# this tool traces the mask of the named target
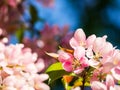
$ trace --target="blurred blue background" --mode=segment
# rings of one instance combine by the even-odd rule
[[[44,26],[45,23],[47,23],[52,26],[53,25],[57,25],[61,27],[62,27],[65,25],[69,25],[71,31],[75,31],[78,28],[83,28],[87,36],[92,34],[96,34],[98,36],[108,35],[108,39],[107,40],[111,42],[114,46],[117,46],[117,48],[120,48],[120,27],[120,0],[54,0],[54,5],[51,7],[47,7],[42,4],[39,3],[34,0],[26,0],[24,4],[25,4],[26,8],[27,8],[31,6],[35,8],[36,12],[37,13],[35,13],[40,20],[38,20],[32,24],[33,29],[36,31],[37,31],[41,30]],[[31,25],[30,19],[32,18],[30,12],[26,9],[26,10],[23,16],[24,19],[23,20],[28,24],[26,25]]]
[[[85,31],[86,35],[88,36],[92,34],[96,34],[97,37],[101,36],[106,35],[108,36],[107,40],[113,44],[113,46],[120,49],[120,0],[49,0],[47,1],[52,1],[53,5],[51,6],[47,6],[42,3],[41,3],[36,0],[24,0],[24,12],[22,15],[21,19],[24,23],[25,24],[24,33],[22,29],[21,28],[21,32],[17,31],[18,35],[20,33],[21,35],[24,34],[23,36],[28,37],[32,39],[35,36],[40,35],[40,30],[41,32],[46,24],[46,22],[49,26],[53,27],[52,26],[56,25],[61,28],[62,28],[66,25],[68,25],[71,32],[74,32],[76,29],[81,28]],[[62,90],[63,86],[59,79],[55,81],[57,82],[53,83],[53,85],[52,90]],[[10,43],[18,43],[19,41],[15,35],[13,34],[11,34],[10,41]],[[90,88],[86,89],[89,90],[90,90]],[[40,0],[43,1],[45,0]]]

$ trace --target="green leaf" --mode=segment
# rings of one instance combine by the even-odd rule
[[[36,8],[34,7],[36,6],[30,5],[29,11],[31,16],[31,21],[30,21],[33,26],[34,24],[34,23],[38,21],[42,21],[43,23],[44,19],[42,19],[42,18],[38,16],[38,12]]]
[[[49,76],[49,79],[48,84],[50,84],[54,82],[56,80],[60,78],[64,75],[67,75],[71,73],[65,71],[63,68],[61,63],[59,62],[56,63],[51,65],[46,71],[46,72]]]
[[[46,70],[46,73],[53,71],[59,70],[63,70],[62,63],[58,62],[53,64]]]
[[[30,5],[30,9],[31,21],[32,25],[33,24],[38,20],[38,16],[36,8],[32,5]]]
[[[17,32],[15,34],[20,44],[22,42],[23,38],[24,29],[22,28],[19,29],[15,31]]]
[[[119,79],[117,84],[120,85],[120,81]]]

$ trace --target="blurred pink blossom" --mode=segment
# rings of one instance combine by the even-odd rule
[[[36,1],[40,2],[45,6],[49,7],[53,7],[54,5],[54,0],[38,0]]]
[[[40,73],[44,68],[45,65],[44,64],[42,59],[38,59],[36,53],[32,53],[31,49],[29,48],[24,48],[24,46],[23,44],[19,44],[13,45],[12,44],[6,45],[2,42],[0,42],[0,73],[0,88],[3,90],[50,90],[49,86],[44,83],[44,81],[48,79],[48,75],[46,74]],[[37,73],[39,72],[40,74]]]
[[[16,29],[20,28],[20,27],[22,24],[20,20],[20,17],[23,11],[23,5],[22,7],[23,0],[1,0],[0,3],[0,28],[1,28],[5,31],[7,32],[5,33],[13,33]]]
[[[31,39],[26,37],[25,36],[23,42],[27,48],[28,47],[29,47],[34,51],[38,53],[38,57],[42,58],[44,61],[45,65],[45,69],[51,64],[55,62],[56,62],[56,60],[46,55],[45,52],[57,52],[57,51],[59,47],[59,42],[60,44],[60,46],[71,47],[67,44],[69,44],[69,39],[71,38],[72,34],[72,32],[69,32],[69,27],[67,25],[62,28],[60,28],[56,25],[55,25],[51,27],[47,24],[45,24],[44,28],[39,33],[40,37]],[[69,37],[66,36],[70,35],[69,36]]]

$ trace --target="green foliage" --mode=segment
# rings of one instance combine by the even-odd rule
[[[120,85],[120,79],[117,84]]]
[[[36,8],[34,6],[30,5],[30,9],[31,21],[32,25],[33,24],[38,20],[38,16]]]
[[[15,34],[20,44],[22,42],[24,33],[24,28],[21,28],[15,31],[17,32]]]
[[[61,63],[59,62],[56,63],[51,65],[46,71],[46,72],[49,76],[49,79],[48,84],[50,84],[54,82],[56,80],[60,78],[64,75],[67,75],[71,73],[65,71],[63,68]]]
[[[65,90],[63,84],[61,80],[61,78],[58,79],[54,81],[54,82],[49,85],[51,89],[52,90]]]
[[[34,24],[34,23],[38,21],[42,21],[43,23],[44,20],[38,16],[38,12],[34,6],[32,5],[30,5],[30,9],[29,9],[31,17],[31,21],[30,21],[33,26]]]
[[[70,73],[65,71],[62,66],[62,63],[58,62],[53,64],[46,70],[46,72],[49,76],[48,84],[51,86],[52,89],[54,86],[54,85],[58,85],[58,87],[60,82],[61,82],[66,90],[70,90],[75,87],[80,86],[84,85],[83,84],[83,78],[78,75],[74,74],[75,73]],[[85,77],[84,80],[85,78],[84,86],[90,86],[89,78]],[[87,76],[91,76],[88,74],[89,72],[89,71],[93,70],[91,69],[86,70],[88,71],[88,73],[86,73]],[[63,81],[59,81],[59,83],[56,81],[61,80]],[[68,76],[66,77],[64,79],[64,76]]]

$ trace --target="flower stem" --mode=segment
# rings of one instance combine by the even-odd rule
[[[84,73],[83,77],[82,86],[81,85],[81,90],[84,90],[85,85],[84,87],[85,84],[85,80],[86,76]]]
[[[82,83],[81,90],[84,90],[85,84],[85,75],[84,75]]]

